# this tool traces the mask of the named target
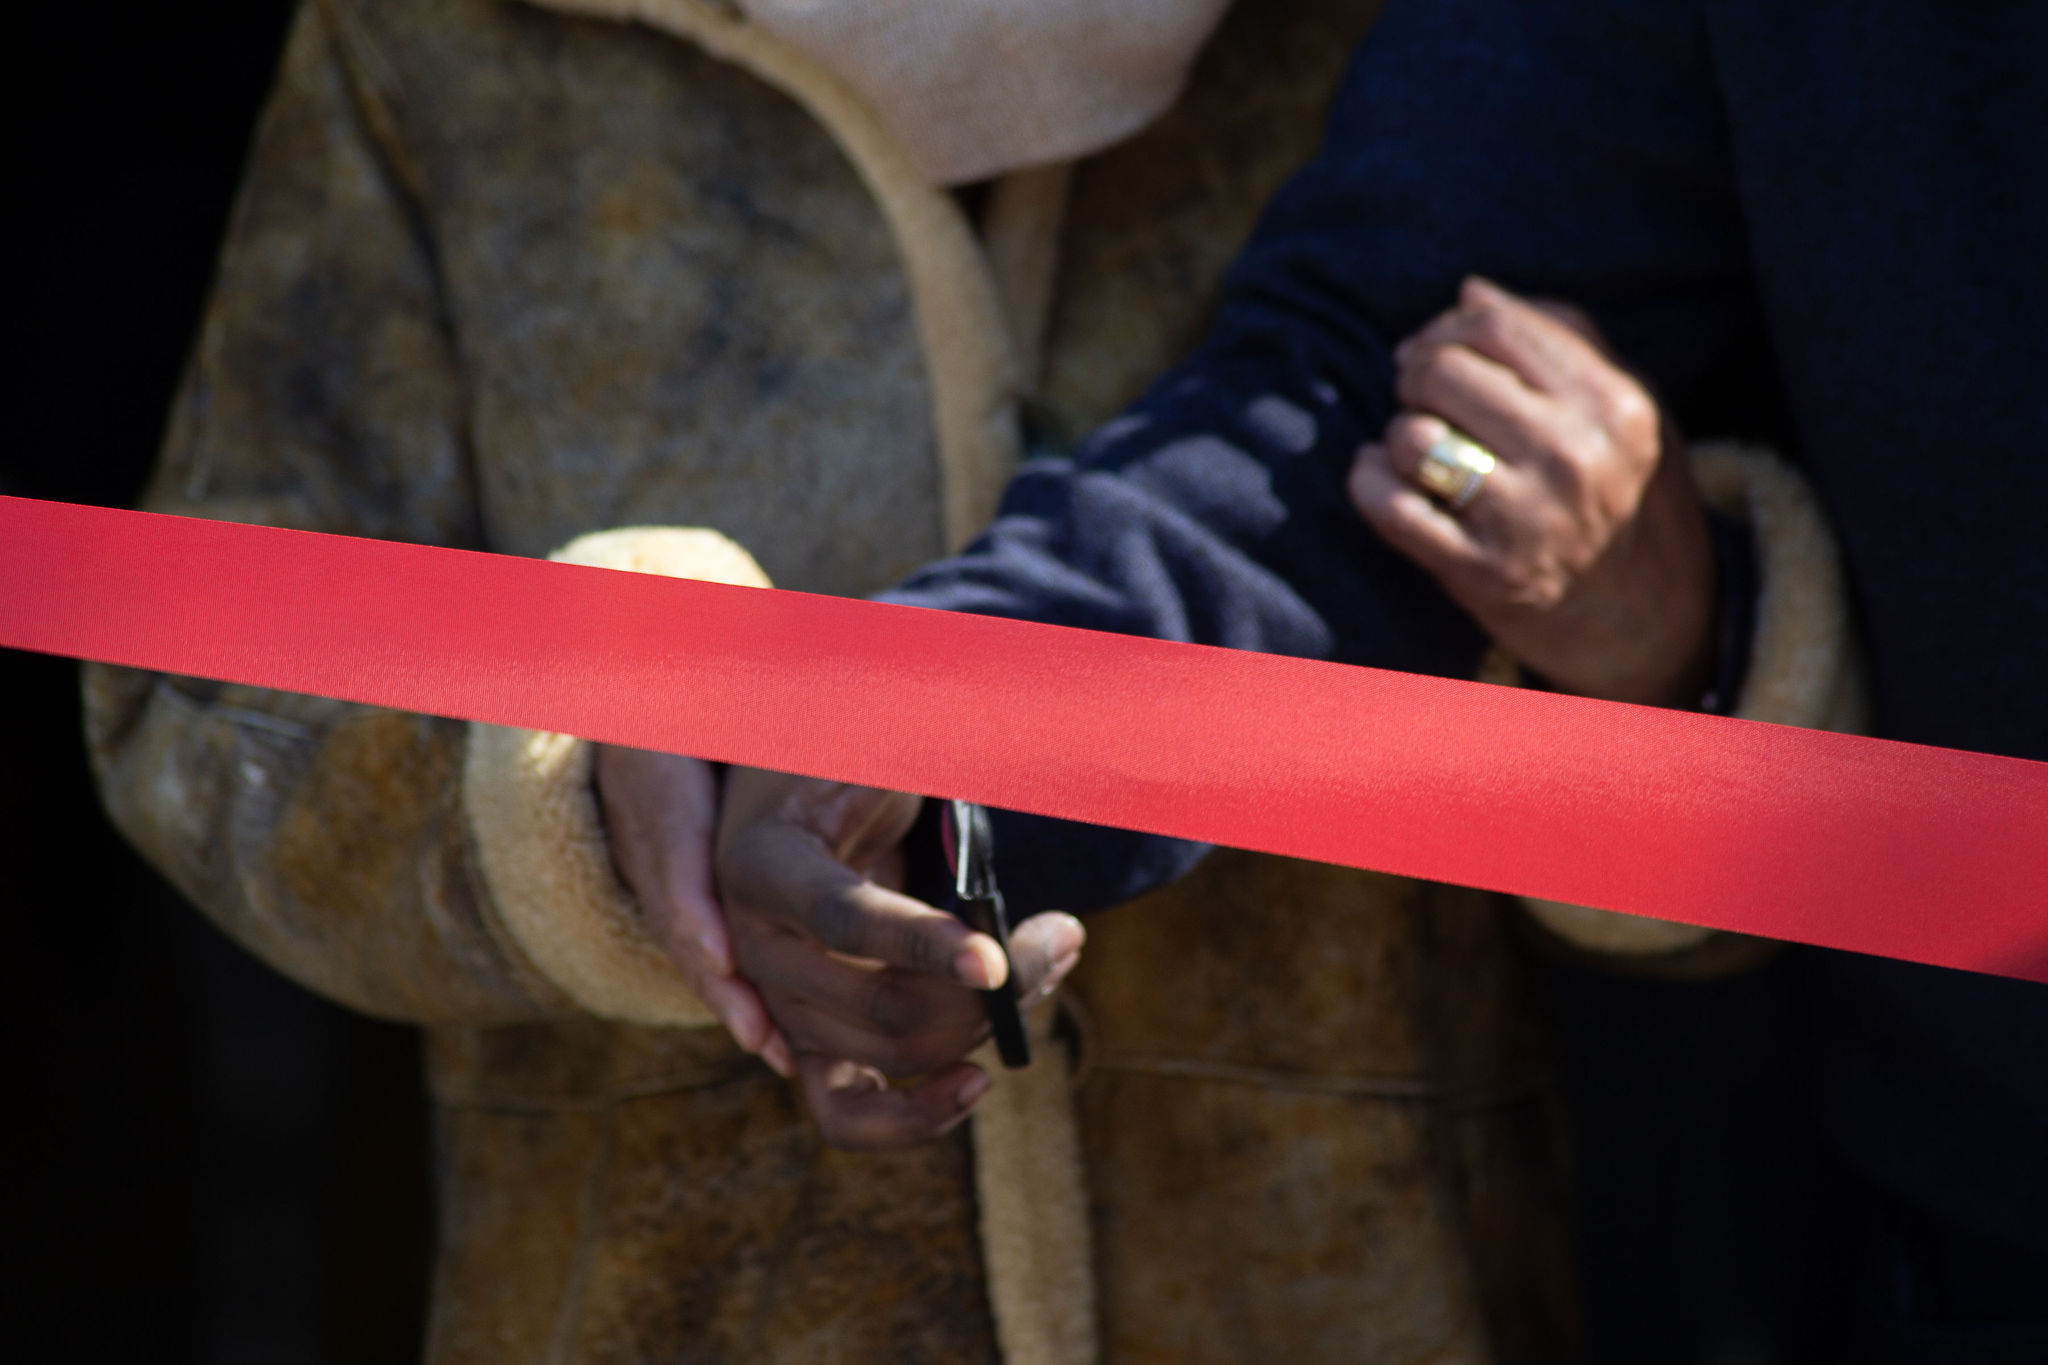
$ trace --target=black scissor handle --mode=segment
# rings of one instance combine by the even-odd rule
[[[1015,994],[1015,966],[1010,954],[1007,911],[993,873],[993,835],[987,812],[976,804],[950,800],[942,815],[942,842],[953,871],[954,913],[973,928],[996,940],[1011,970],[1004,986],[981,993],[999,1054],[1005,1066],[1013,1069],[1028,1065],[1030,1058],[1029,1040]]]

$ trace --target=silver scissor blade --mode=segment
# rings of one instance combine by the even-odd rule
[[[963,900],[984,900],[995,894],[992,824],[985,809],[973,803],[955,800],[951,802],[955,839],[955,890]]]
[[[971,803],[953,799],[949,804],[949,814],[951,819],[955,883],[955,892],[963,901],[975,897],[974,880],[975,841],[973,837],[975,807]]]

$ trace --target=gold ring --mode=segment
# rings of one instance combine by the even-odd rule
[[[1453,511],[1461,511],[1472,502],[1498,462],[1493,454],[1457,431],[1451,430],[1432,444],[1424,454],[1416,472],[1417,483]]]

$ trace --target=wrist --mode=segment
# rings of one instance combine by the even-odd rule
[[[1520,654],[1525,668],[1546,689],[1593,699],[1676,709],[1695,709],[1714,686],[1719,658],[1714,590],[1710,580],[1686,593],[1650,585],[1630,597],[1627,611],[1584,622],[1581,628],[1548,640],[1548,659],[1534,650]],[[1671,583],[1669,575],[1656,575],[1651,582]],[[1502,637],[1501,643],[1514,652],[1514,642]]]
[[[1608,572],[1624,579],[1588,596],[1594,600],[1625,605],[1626,616],[1602,622],[1601,637],[1608,641],[1614,664],[1600,681],[1602,698],[1671,709],[1697,709],[1713,687],[1721,653],[1719,633],[1720,589],[1717,542],[1704,505],[1680,465],[1659,472],[1657,488],[1608,558]]]

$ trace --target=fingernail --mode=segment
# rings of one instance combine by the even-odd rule
[[[982,936],[977,936],[954,958],[953,969],[960,983],[973,989],[986,990],[999,986],[1007,978],[1008,966],[1000,948],[992,940]]]
[[[963,1111],[975,1104],[987,1091],[991,1084],[991,1077],[986,1073],[977,1071],[963,1082],[956,1093],[956,1107]]]
[[[713,1010],[720,1024],[742,1050],[758,1055],[762,1053],[766,1038],[754,1035],[744,1024],[750,1021],[743,1021],[737,1011],[722,1005]]]
[[[887,1082],[878,1071],[851,1061],[842,1061],[832,1064],[827,1073],[826,1086],[836,1093],[855,1095],[877,1093],[887,1088]]]
[[[1047,950],[1057,961],[1078,955],[1086,941],[1086,929],[1076,917],[1066,914],[1057,914]]]
[[[783,1079],[789,1079],[793,1074],[793,1064],[784,1041],[779,1036],[769,1040],[759,1054],[762,1060]]]

